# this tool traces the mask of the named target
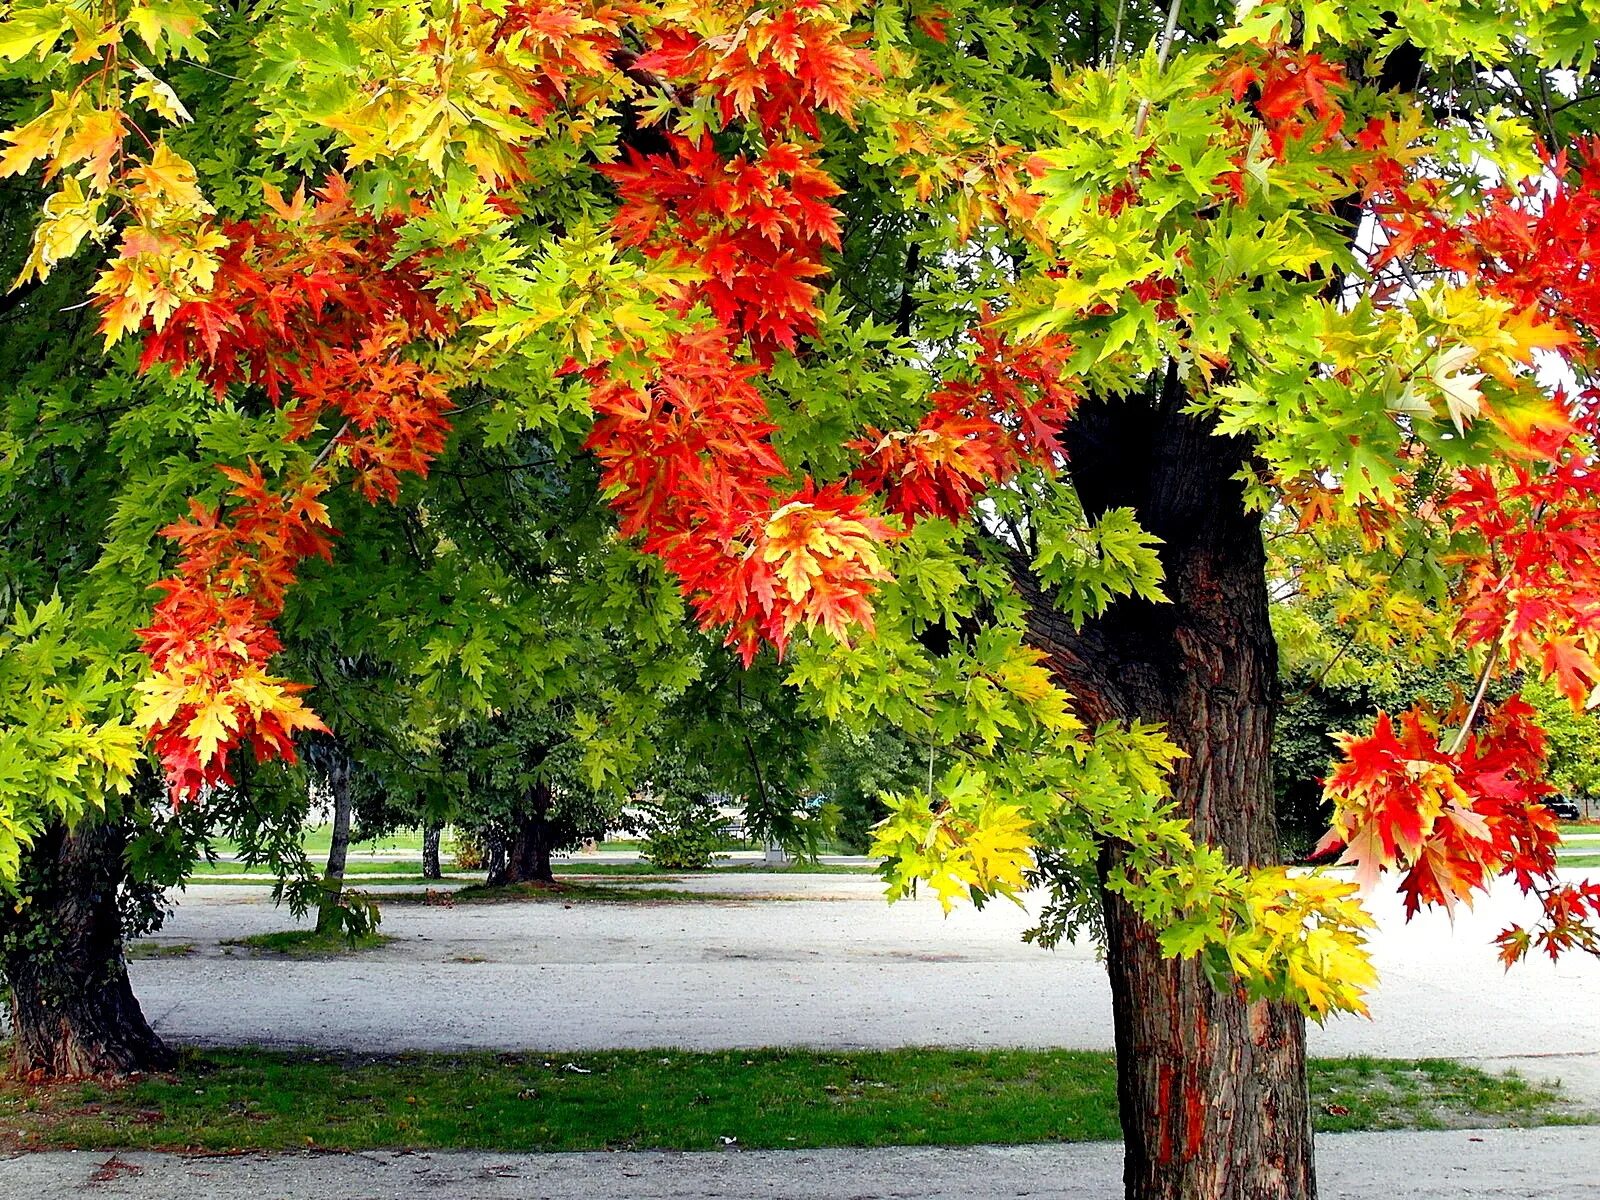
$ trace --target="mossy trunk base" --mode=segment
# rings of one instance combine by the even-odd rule
[[[85,825],[73,834],[57,826],[45,831],[31,852],[25,869],[31,938],[14,938],[3,963],[10,988],[13,1031],[11,1070],[19,1077],[41,1080],[123,1076],[171,1067],[176,1057],[150,1027],[130,986],[123,950],[122,924],[116,896],[124,873],[122,831],[109,825]]]
[[[352,810],[351,775],[355,765],[343,743],[334,742],[326,754],[325,776],[333,806],[329,856],[323,878],[316,929],[319,934],[335,934],[345,929],[341,909],[351,830]]]

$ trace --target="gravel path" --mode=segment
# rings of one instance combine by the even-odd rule
[[[1119,1194],[1120,1148],[1112,1143],[1066,1146],[701,1153],[627,1153],[516,1155],[469,1153],[283,1155],[198,1158],[142,1153],[40,1153],[0,1161],[0,1194],[43,1200],[91,1196],[115,1200],[505,1200],[937,1200],[1098,1200]],[[1325,1200],[1531,1200],[1591,1196],[1600,1173],[1600,1141],[1587,1129],[1348,1135],[1321,1137],[1317,1148],[1321,1194]]]
[[[380,950],[324,961],[289,961],[225,946],[223,940],[291,925],[259,887],[193,887],[158,941],[195,946],[189,956],[133,962],[135,988],[158,1031],[182,1043],[304,1045],[376,1052],[406,1049],[811,1046],[844,1048],[919,1045],[1111,1047],[1108,987],[1092,948],[1078,944],[1049,954],[1019,942],[1031,916],[1011,905],[959,909],[946,919],[929,899],[886,906],[872,877],[741,874],[690,880],[672,886],[739,894],[745,900],[673,903],[386,904],[383,929],[397,940]],[[1395,902],[1382,905],[1374,952],[1383,977],[1370,1020],[1338,1019],[1312,1031],[1313,1053],[1456,1057],[1563,1081],[1575,1098],[1600,1107],[1600,962],[1580,956],[1500,970],[1489,939],[1524,907],[1514,894],[1501,891],[1455,919],[1432,913],[1405,925]]]

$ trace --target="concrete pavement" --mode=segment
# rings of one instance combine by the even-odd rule
[[[640,1152],[530,1155],[467,1153],[383,1153],[202,1157],[141,1153],[41,1153],[0,1160],[0,1195],[46,1200],[99,1196],[109,1200],[709,1200],[1104,1200],[1120,1193],[1120,1146],[1100,1144],[1054,1146],[684,1153]],[[1329,1135],[1317,1140],[1318,1172],[1322,1200],[1578,1200],[1600,1193],[1600,1141],[1590,1129]]]

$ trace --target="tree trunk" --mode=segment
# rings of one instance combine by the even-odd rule
[[[44,831],[25,859],[23,889],[30,903],[6,921],[5,978],[10,987],[13,1029],[12,1070],[17,1076],[51,1079],[119,1076],[171,1067],[176,1057],[151,1029],[130,986],[124,955],[118,891],[125,875],[124,832],[118,824],[84,822],[74,833],[57,824]]]
[[[1146,530],[1161,538],[1169,605],[1120,600],[1101,618],[1076,632],[1036,593],[1030,606],[1030,632],[1088,718],[1160,722],[1187,755],[1174,770],[1173,799],[1198,838],[1223,848],[1232,862],[1248,865],[1277,860],[1269,751],[1277,696],[1276,650],[1268,619],[1264,548],[1258,518],[1246,512],[1235,474],[1248,464],[1247,446],[1213,435],[1201,420],[1181,414],[1182,390],[1170,379],[1158,405],[1086,403],[1068,431],[1073,481],[1090,516],[1121,505],[1134,508]],[[1154,932],[1119,897],[1103,894],[1125,1148],[1125,1187],[1128,1200],[1310,1200],[1315,1194],[1303,1017],[1292,1006],[1246,1002],[1237,990],[1214,988],[1196,963],[1165,959]],[[1110,844],[1102,850],[1102,874],[1116,864],[1119,848]]]
[[[505,884],[530,883],[555,884],[551,855],[555,847],[555,829],[550,817],[553,804],[553,797],[549,784],[542,779],[534,784],[527,806],[517,811],[506,848]]]
[[[493,887],[500,886],[506,883],[506,863],[507,859],[504,840],[497,830],[491,830],[484,835],[484,864],[486,871],[486,886]]]
[[[424,826],[422,852],[422,874],[425,879],[438,880],[442,878],[440,858],[441,826],[431,823]]]
[[[333,805],[333,818],[329,855],[323,880],[316,929],[321,935],[342,932],[341,902],[350,838],[352,807],[350,780],[352,769],[351,756],[342,744],[335,744],[329,752],[325,775]]]

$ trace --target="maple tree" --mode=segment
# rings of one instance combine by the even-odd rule
[[[257,417],[186,518],[163,525],[177,559],[139,633],[139,709],[104,719],[89,783],[125,761],[129,722],[149,736],[178,802],[228,789],[242,756],[292,758],[294,733],[319,727],[314,695],[276,667],[287,609],[320,558],[342,569],[330,497],[438,509],[430,474],[454,444],[547,433],[568,469],[592,453],[620,540],[657,559],[697,619],[750,664],[771,646],[807,714],[895,728],[930,752],[926,785],[897,793],[877,839],[896,893],[925,880],[946,904],[1049,888],[1044,940],[1091,922],[1103,930],[1117,1006],[1130,1196],[1311,1195],[1303,1017],[1362,1010],[1371,975],[1357,883],[1276,866],[1268,768],[1279,646],[1331,671],[1350,643],[1429,661],[1464,653],[1477,675],[1454,711],[1415,710],[1344,741],[1327,778],[1336,851],[1366,886],[1395,871],[1410,908],[1461,902],[1504,878],[1538,898],[1542,919],[1501,935],[1503,956],[1595,948],[1600,892],[1557,876],[1539,730],[1520,698],[1484,701],[1495,677],[1528,670],[1579,704],[1600,691],[1600,612],[1591,474],[1600,293],[1588,264],[1600,233],[1600,154],[1586,125],[1596,49],[1587,5],[1480,0],[1398,4],[1084,5],[1067,21],[1024,6],[560,0],[347,10],[323,3],[225,17],[195,5],[115,4],[97,25],[52,0],[20,0],[0,24],[0,54],[34,85],[0,159],[0,178],[38,170],[47,188],[20,283],[37,287],[91,245],[107,247],[88,294],[111,352],[137,340],[139,370]],[[225,51],[250,95],[183,88],[189,67]],[[197,95],[236,118],[220,151],[194,132]]]
[[[366,496],[397,498],[401,472],[423,474],[444,446],[450,400],[440,376],[400,357],[402,348],[420,337],[443,334],[446,323],[413,263],[392,264],[395,231],[355,212],[337,176],[324,185],[310,208],[301,192],[290,202],[269,191],[269,220],[228,226],[210,293],[181,303],[159,323],[146,344],[140,366],[196,364],[200,377],[220,392],[235,380],[259,385],[275,403],[291,403],[291,437],[308,436],[331,408],[343,423],[322,454],[337,448]],[[271,627],[301,559],[330,556],[326,508],[319,498],[329,484],[315,463],[305,476],[283,490],[269,490],[259,469],[222,468],[234,486],[225,515],[195,504],[191,518],[163,531],[184,550],[177,575],[157,585],[164,594],[140,638],[152,666],[140,722],[149,727],[176,796],[193,797],[206,783],[227,782],[228,751],[247,738],[260,757],[294,758],[294,731],[324,728],[299,700],[300,687],[272,678],[266,665],[282,647]],[[120,329],[120,291],[101,319],[110,337]]]

